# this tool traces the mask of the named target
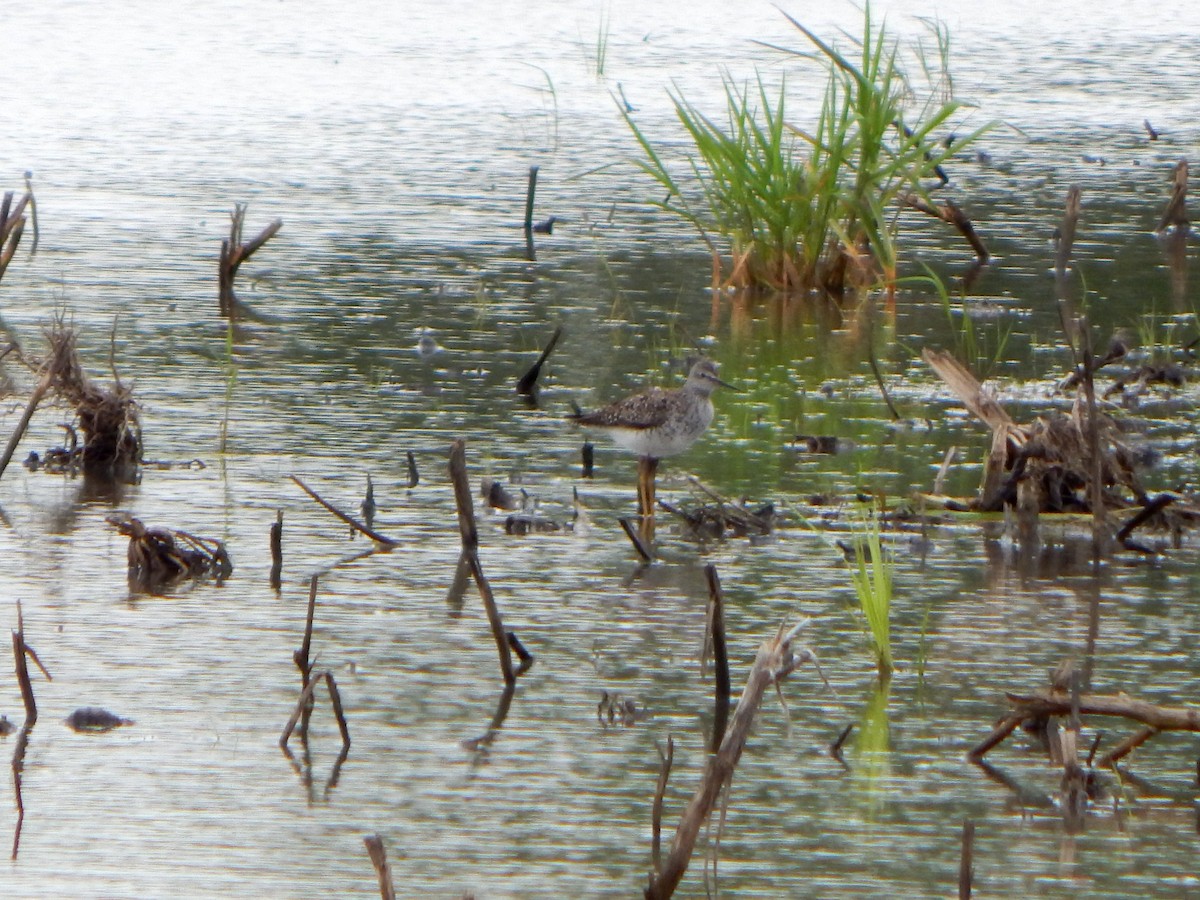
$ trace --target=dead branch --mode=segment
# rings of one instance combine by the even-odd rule
[[[558,325],[555,329],[547,344],[534,364],[517,382],[516,390],[518,394],[530,396],[535,393],[542,368],[553,351],[562,333],[562,326]]]
[[[1078,705],[1079,716],[1094,715],[1126,718],[1139,723],[1157,733],[1163,731],[1200,731],[1200,709],[1161,706],[1124,695],[1080,694]],[[1000,743],[1024,721],[1069,716],[1072,710],[1072,697],[1068,691],[1045,689],[1029,694],[1022,695],[1005,693],[1013,710],[1001,719],[987,738],[969,752],[968,760],[978,763],[988,751]],[[1104,756],[1101,761],[1102,766],[1115,761],[1151,736],[1139,733],[1141,739],[1125,741],[1115,750]]]
[[[959,900],[968,900],[971,896],[974,870],[973,865],[973,847],[975,826],[971,819],[964,820],[962,833],[958,889]]]
[[[30,188],[13,208],[13,192],[6,192],[0,205],[0,278],[2,278],[18,247],[22,236],[26,219],[24,212],[26,206],[32,204],[33,198],[32,191]],[[34,222],[34,231],[35,235],[33,249],[36,250],[36,216]]]
[[[685,872],[701,829],[709,819],[723,788],[729,783],[748,739],[752,725],[766,689],[779,683],[804,662],[812,660],[812,653],[804,648],[798,653],[793,652],[792,644],[804,622],[789,631],[780,630],[774,637],[761,645],[742,694],[719,749],[708,761],[701,783],[682,817],[667,857],[661,870],[653,876],[645,894],[646,900],[659,900],[672,896]]]
[[[293,712],[281,736],[279,744],[282,750],[290,755],[287,745],[299,722],[304,715],[306,708],[312,703],[314,690],[321,681],[325,682],[343,742],[343,760],[351,745],[350,737],[339,692],[332,674],[328,669],[310,679],[301,692]]]
[[[1187,217],[1186,202],[1188,175],[1188,161],[1184,159],[1179,161],[1174,171],[1172,193],[1156,230],[1161,233],[1172,227],[1182,231],[1188,229],[1189,221]]]
[[[1064,278],[1069,265],[1081,209],[1081,189],[1073,184],[1068,190],[1065,206],[1064,216],[1056,236],[1056,276],[1060,279]]]
[[[661,823],[665,794],[673,762],[674,746],[673,737],[668,733],[665,752],[659,746],[660,768],[652,809],[651,817],[652,831],[652,865],[653,877],[657,877],[661,870]]]
[[[636,551],[643,562],[649,563],[654,561],[654,556],[651,548],[643,539],[642,535],[635,529],[631,521],[628,517],[622,517],[618,521]]]
[[[448,468],[455,495],[463,554],[482,598],[499,655],[502,673],[506,685],[512,686],[518,676],[513,667],[511,649],[496,601],[482,569],[478,554],[478,534],[465,460],[465,442],[458,438],[451,446]]]
[[[910,194],[905,199],[905,203],[910,207],[954,226],[969,244],[974,252],[978,261],[982,263],[987,263],[991,256],[974,228],[973,224],[960,207],[949,201],[944,201],[941,206],[934,206],[914,194]]]
[[[388,550],[400,543],[375,531],[332,505],[321,497],[297,476],[291,474],[290,478],[304,491],[321,506],[354,529],[370,538],[380,545],[380,549]]]
[[[54,377],[52,371],[47,370],[32,394],[23,414],[6,447],[3,456],[0,460],[0,477],[4,473],[38,406],[51,386]]]
[[[82,448],[76,445],[74,428],[66,426],[72,438],[70,449],[56,448],[47,454],[44,468],[76,474],[82,469],[85,475],[134,481],[142,458],[142,443],[137,405],[129,388],[118,380],[111,389],[100,387],[87,376],[78,357],[75,332],[58,316],[46,332],[49,357],[37,363],[25,361],[42,376],[0,462],[0,474],[5,469],[37,406],[50,391],[74,409],[84,438]]]
[[[130,540],[127,555],[129,583],[134,589],[150,592],[159,591],[184,578],[200,578],[211,573],[220,583],[232,573],[233,565],[223,544],[220,540],[201,538],[182,531],[156,527],[150,528],[132,515],[108,516],[105,520]]]
[[[381,900],[395,900],[395,893],[393,881],[382,838],[378,833],[374,835],[365,836],[363,840],[374,868],[376,872],[380,889]]]
[[[283,510],[277,510],[276,521],[270,526],[269,539],[270,553],[272,562],[269,577],[269,583],[272,588],[277,591],[281,588],[281,577],[283,560],[282,547],[283,519]]]
[[[242,243],[242,231],[247,204],[238,203],[231,214],[230,237],[222,242],[219,260],[219,310],[221,315],[230,318],[236,318],[238,300],[234,291],[234,280],[240,265],[277,233],[283,225],[282,219],[277,219],[262,230],[254,239]]]
[[[1105,511],[1095,509],[1100,505],[1121,508],[1129,506],[1120,489],[1139,500],[1145,496],[1137,478],[1133,456],[1120,437],[1118,426],[1109,417],[1098,414],[1094,401],[1088,403],[1086,372],[1082,382],[1084,390],[1069,416],[1054,412],[1029,425],[1018,425],[963,365],[946,352],[927,349],[922,352],[925,359],[967,409],[992,430],[992,444],[978,498],[970,506],[979,511],[996,511],[1018,503],[1031,512],[1087,511],[1098,517]]]
[[[293,659],[300,672],[302,691],[307,689],[311,680],[311,674],[314,663],[310,660],[310,651],[319,576],[313,575],[310,582],[310,589],[307,610],[305,631],[300,648],[293,652]],[[310,691],[308,702],[301,716],[300,723],[301,735],[306,737],[313,705],[312,696]]]
[[[719,576],[714,565],[710,564],[704,568],[709,590],[708,621],[706,646],[711,645],[714,664],[714,698],[715,702],[711,752],[716,753],[720,748],[728,718],[731,693],[731,685],[725,629],[724,605]]]
[[[49,673],[38,659],[35,652],[25,643],[21,606],[18,600],[17,605],[18,626],[12,633],[12,644],[14,660],[14,669],[25,709],[25,719],[22,727],[26,732],[37,722],[38,712],[27,663],[28,658],[32,658],[47,680],[52,680]]]

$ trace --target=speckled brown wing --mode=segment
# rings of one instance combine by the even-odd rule
[[[671,414],[676,393],[655,387],[636,395],[621,400],[595,411],[570,418],[581,424],[599,427],[622,428],[641,430],[661,427]]]

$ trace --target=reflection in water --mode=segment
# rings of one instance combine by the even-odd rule
[[[893,787],[889,714],[888,707],[892,682],[891,677],[876,681],[868,695],[859,721],[852,768],[852,783],[861,800],[865,800],[865,816],[868,823],[876,822],[881,812],[890,800]]]

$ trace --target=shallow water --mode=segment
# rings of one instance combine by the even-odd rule
[[[1018,797],[963,759],[1003,710],[1002,690],[1036,687],[1064,657],[1083,655],[1093,598],[1100,598],[1094,686],[1172,705],[1196,702],[1194,545],[1148,560],[1118,556],[1093,577],[1076,534],[1059,528],[1036,558],[973,523],[933,528],[925,551],[901,538],[896,568],[895,652],[901,668],[883,704],[854,614],[849,570],[807,498],[865,489],[896,497],[928,488],[949,445],[965,455],[947,488],[973,492],[986,440],[925,370],[921,345],[951,346],[969,314],[986,362],[1011,330],[991,375],[1018,418],[1064,402],[1050,391],[1065,364],[1048,266],[1066,187],[1081,184],[1086,206],[1076,257],[1100,328],[1194,331],[1192,288],[1173,276],[1151,231],[1169,193],[1171,167],[1196,141],[1188,73],[1200,27],[1190,6],[1152,20],[1130,3],[1099,18],[1090,5],[1003,3],[948,16],[959,95],[979,105],[964,128],[995,117],[1011,124],[953,166],[954,186],[997,258],[966,299],[944,306],[921,287],[904,292],[894,319],[875,326],[783,304],[710,303],[708,254],[689,231],[655,211],[612,97],[619,85],[647,130],[672,138],[668,85],[720,111],[718,66],[775,80],[786,67],[752,40],[799,44],[771,4],[612,5],[604,75],[596,75],[597,5],[459,4],[431,9],[352,1],[335,9],[217,3],[166,18],[156,4],[25,6],[5,13],[7,189],[32,169],[42,234],[36,257],[20,252],[0,285],[0,325],[33,351],[55,309],[71,317],[91,374],[107,381],[109,352],[141,403],[149,467],[118,499],[13,464],[0,480],[0,595],[55,679],[34,678],[41,715],[25,754],[21,848],[3,876],[5,897],[376,896],[362,836],[383,835],[400,896],[634,896],[645,882],[658,744],[670,733],[678,746],[664,829],[668,835],[696,782],[711,716],[712,681],[699,673],[708,562],[718,567],[726,594],[735,691],[765,636],[801,615],[832,689],[806,668],[783,684],[788,710],[769,700],[739,768],[721,847],[720,884],[732,897],[952,895],[963,818],[976,821],[976,880],[981,894],[1105,897],[1198,895],[1192,804],[1142,800],[1094,812],[1083,835],[1065,835],[1060,815]],[[743,393],[718,393],[718,419],[696,448],[663,464],[659,496],[694,506],[684,472],[728,496],[778,504],[783,525],[771,539],[688,543],[670,521],[659,522],[659,563],[640,569],[615,519],[632,511],[634,463],[598,442],[596,478],[578,478],[581,436],[562,421],[572,401],[588,408],[647,383],[674,383],[668,358],[700,344]],[[475,753],[461,743],[484,734],[501,692],[495,649],[476,594],[447,598],[460,548],[445,456],[453,438],[465,437],[472,484],[491,476],[537,500],[541,514],[569,521],[577,488],[589,516],[572,531],[515,537],[480,503],[482,559],[509,626],[536,655],[496,741]],[[124,541],[103,519],[117,510],[227,542],[237,568],[228,583],[181,586],[162,598],[129,592]],[[326,703],[314,714],[310,764],[295,770],[277,747],[299,686],[294,664],[312,575],[321,576],[312,650],[341,688],[354,746],[329,785],[341,741]],[[1153,490],[1195,482],[1194,389],[1149,396],[1135,416],[1163,464],[1147,478]],[[239,324],[230,358],[216,306],[216,257],[234,202],[248,201],[247,235],[281,216],[285,227],[239,274],[239,294],[257,315]],[[375,554],[293,485],[293,473],[345,510],[356,510],[370,473],[380,508],[376,526],[401,546]],[[1136,771],[1187,794],[1194,778],[1195,740],[1161,735],[1137,754]],[[956,237],[916,220],[907,263],[959,277],[968,256]],[[995,765],[1033,790],[1052,794],[1059,777],[1019,743],[993,751]],[[565,328],[536,409],[515,397],[512,385],[557,324]],[[536,216],[564,219],[526,261],[520,226],[527,170],[540,165]],[[92,704],[137,721],[105,735],[73,734],[61,720]],[[633,699],[652,716],[628,728],[596,721],[603,690]],[[868,335],[910,426],[892,427],[865,360]],[[67,409],[38,414],[18,456],[61,442]],[[3,434],[15,425],[32,380],[8,359]],[[285,583],[268,587],[267,530],[284,511]],[[797,452],[794,434],[836,434],[854,447],[831,457]],[[825,33],[858,26],[850,6],[794,14]],[[886,3],[894,27],[915,34],[927,4]],[[14,679],[0,675],[0,715],[22,716]],[[788,68],[799,118],[818,88]],[[823,748],[852,721],[844,770]],[[704,892],[698,856],[680,894]],[[405,452],[413,452],[422,480],[409,490]],[[9,778],[4,820],[10,835],[17,816]],[[417,352],[427,328],[439,351]],[[1143,117],[1164,132],[1148,143]]]

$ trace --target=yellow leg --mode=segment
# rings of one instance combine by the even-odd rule
[[[638,496],[639,514],[641,518],[641,533],[643,540],[649,541],[653,540],[654,532],[655,498],[655,490],[656,474],[659,462],[657,458],[645,456],[639,459],[638,474]]]

